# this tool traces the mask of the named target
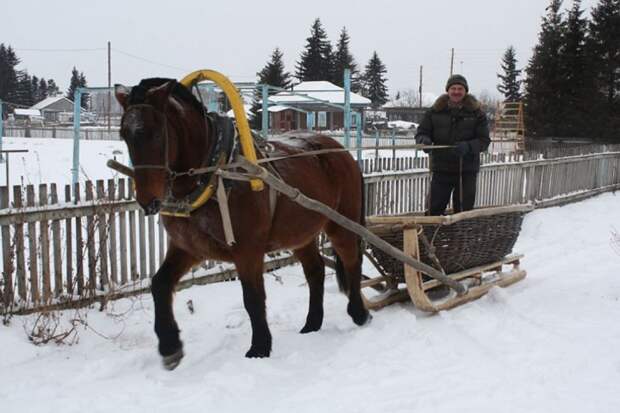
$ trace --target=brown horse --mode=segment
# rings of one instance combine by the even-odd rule
[[[244,305],[251,319],[252,341],[245,357],[269,357],[273,345],[266,318],[263,272],[264,254],[273,251],[289,248],[301,263],[309,286],[309,306],[305,324],[300,333],[319,331],[323,322],[324,263],[318,249],[317,237],[322,230],[327,234],[337,255],[337,278],[340,288],[349,296],[347,311],[357,325],[363,325],[370,318],[360,296],[361,263],[362,259],[359,237],[316,213],[305,209],[283,196],[277,196],[273,212],[269,190],[253,191],[248,182],[227,181],[228,200],[232,225],[236,243],[230,246],[226,243],[218,202],[211,199],[188,217],[161,216],[170,240],[164,262],[152,279],[152,292],[155,308],[155,328],[164,365],[167,369],[175,369],[183,356],[182,344],[172,308],[172,293],[179,279],[193,266],[206,259],[234,262],[242,285]],[[127,145],[133,166],[137,201],[147,214],[158,213],[165,198],[183,199],[200,185],[203,177],[175,174],[208,165],[216,145],[215,126],[205,118],[204,107],[186,87],[171,79],[144,79],[139,85],[129,89],[121,85],[115,87],[116,97],[124,109],[120,133]],[[329,206],[350,219],[363,224],[364,220],[362,175],[355,161],[346,151],[315,156],[302,156],[272,162],[275,169],[283,180],[306,195]],[[319,134],[302,137],[289,137],[285,141],[269,141],[279,154],[297,154],[306,150],[341,148],[333,139]]]

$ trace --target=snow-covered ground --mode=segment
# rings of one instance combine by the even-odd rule
[[[13,153],[9,155],[10,175],[11,185],[53,183],[60,185],[70,184],[72,180],[71,170],[73,163],[73,140],[68,139],[30,138],[2,137],[2,150],[29,150],[25,153]],[[103,179],[110,179],[117,173],[106,166],[106,160],[116,158],[120,163],[128,164],[127,148],[123,141],[84,140],[80,142],[80,181]],[[426,156],[422,151],[408,150],[380,150],[378,155],[384,157],[401,156]],[[6,173],[4,164],[0,164],[0,185],[6,185]],[[376,154],[375,150],[364,150],[362,154],[363,158],[374,158]],[[352,151],[354,157],[356,152]]]
[[[24,332],[32,328],[36,315],[14,317],[8,327],[0,326],[0,411],[7,412],[287,412],[529,412],[620,412],[620,352],[620,249],[611,234],[620,227],[619,196],[609,193],[576,204],[531,212],[526,217],[515,251],[526,254],[521,266],[528,270],[528,278],[506,289],[497,288],[476,302],[436,315],[423,314],[408,303],[393,305],[375,313],[371,324],[359,329],[345,313],[346,299],[337,290],[333,275],[328,276],[325,297],[325,322],[321,332],[300,336],[307,306],[307,287],[298,265],[265,275],[268,298],[268,314],[275,347],[269,359],[244,359],[250,341],[250,324],[243,308],[240,285],[236,282],[190,288],[176,294],[175,309],[187,355],[176,371],[168,372],[161,367],[153,331],[153,303],[148,295],[110,303],[104,312],[93,309],[81,312],[77,344],[34,346]],[[64,311],[61,320],[64,328],[77,313]],[[187,310],[190,299],[196,312]]]
[[[55,183],[59,185],[70,184],[72,180],[71,170],[73,162],[73,139],[26,138],[2,137],[2,150],[29,150],[25,153],[10,153],[9,160],[11,185],[28,184]],[[80,181],[112,178],[116,173],[106,166],[106,160],[116,158],[120,162],[127,163],[127,149],[123,141],[83,140],[80,143]],[[6,174],[4,163],[0,168],[0,185],[6,185]]]

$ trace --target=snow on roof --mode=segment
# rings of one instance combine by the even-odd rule
[[[293,91],[300,94],[293,94],[287,91],[280,92],[270,97],[269,100],[282,105],[287,104],[289,105],[301,103],[305,103],[310,104],[314,102],[319,104],[316,100],[322,100],[334,104],[344,105],[344,89],[327,81],[305,81],[293,87]],[[351,92],[350,97],[351,104],[356,105],[371,105],[370,100],[358,94]]]
[[[64,96],[62,95],[55,95],[57,96],[52,96],[48,97],[32,106],[31,109],[36,109],[40,110],[54,103],[63,99],[66,99],[71,102],[71,101]]]
[[[243,105],[245,114],[247,118],[250,118],[252,115],[251,109],[251,105],[247,104],[245,104]],[[227,113],[226,111],[226,116],[230,118],[235,118],[234,110],[232,109],[230,109]]]
[[[26,116],[30,116],[41,117],[41,112],[37,109],[15,109],[14,112],[15,115]]]
[[[288,110],[292,110],[305,113],[305,111],[295,107],[283,105],[273,105],[268,107],[268,112],[270,112],[274,113],[283,111]],[[262,112],[262,108],[260,108],[259,110],[258,108],[258,112]]]

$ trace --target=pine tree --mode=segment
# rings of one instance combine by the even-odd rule
[[[90,101],[90,94],[86,93],[82,93],[81,100],[81,107],[86,108],[87,108]],[[79,83],[80,87],[87,87],[87,81],[85,76],[83,72],[81,72],[79,78]]]
[[[291,83],[290,74],[285,71],[283,60],[283,54],[277,46],[276,48],[272,53],[270,60],[257,74],[257,83],[278,87],[284,89],[290,87]],[[260,129],[262,117],[261,117],[259,112],[262,107],[262,88],[258,87],[255,92],[251,110],[253,116],[251,120],[251,126],[255,129]],[[276,93],[278,91],[269,90],[269,95]]]
[[[559,126],[562,121],[563,100],[559,93],[562,87],[562,77],[560,59],[566,25],[562,18],[560,8],[563,0],[550,0],[550,4],[547,8],[547,14],[543,19],[538,42],[534,49],[534,53],[526,69],[527,76],[525,89],[526,109],[526,123],[528,128],[534,135],[545,136],[557,136]]]
[[[29,107],[34,104],[34,100],[32,88],[32,79],[26,70],[18,71],[18,83],[16,97],[14,103],[25,107]]]
[[[598,114],[599,135],[618,137],[617,132],[620,128],[620,0],[600,0],[598,5],[593,8],[589,27],[588,48],[591,54],[590,58],[596,90],[595,95],[600,100],[593,110]]]
[[[43,99],[40,98],[41,94],[39,88],[39,79],[37,76],[33,75],[31,79],[31,92],[33,99],[34,104],[38,103],[38,102]]]
[[[588,56],[586,50],[587,21],[582,15],[581,0],[574,0],[572,9],[569,10],[562,50],[560,57],[560,68],[563,75],[563,86],[559,93],[563,100],[563,113],[564,121],[560,123],[559,132],[560,136],[587,136],[592,134],[592,122],[590,112],[592,108],[594,91],[593,78]]]
[[[3,43],[0,46],[0,99],[17,104],[18,96],[18,74],[16,67],[20,62],[11,46],[6,47]]]
[[[359,72],[354,58],[349,51],[349,46],[350,38],[346,30],[346,27],[343,27],[338,42],[336,52],[335,52],[333,61],[334,65],[334,70],[333,83],[344,88],[344,71],[346,68],[350,69],[351,77],[351,91],[356,92],[360,90]]]
[[[69,89],[67,90],[66,97],[73,101],[75,94],[76,90],[81,87],[86,87],[87,85],[86,79],[83,73],[78,72],[78,71],[74,65],[72,72]],[[80,104],[82,108],[86,108],[88,103],[88,97],[86,93],[81,94],[81,100]]]
[[[386,83],[387,79],[384,76],[387,72],[385,65],[383,64],[376,51],[374,51],[372,56],[365,68],[365,71],[362,78],[362,94],[371,100],[372,108],[378,108],[388,101],[388,95]]]
[[[39,92],[40,100],[42,100],[48,97],[48,84],[44,78],[41,78],[39,82],[39,84],[38,88]]]
[[[300,60],[296,65],[296,77],[301,81],[331,80],[333,75],[331,67],[331,46],[327,38],[326,32],[323,28],[319,18],[317,18],[312,25],[310,37],[306,38],[306,42],[305,50],[301,53]]]
[[[505,52],[502,58],[501,68],[504,74],[499,74],[497,75],[501,82],[497,87],[498,91],[503,94],[506,102],[516,102],[521,100],[522,96],[520,91],[521,85],[521,81],[517,79],[520,76],[521,70],[516,68],[517,63],[515,50],[513,46],[509,46]]]
[[[53,79],[48,79],[47,82],[47,86],[48,96],[55,96],[59,94],[60,90]],[[73,100],[73,97],[71,97],[70,100]]]
[[[290,74],[285,71],[283,60],[283,54],[277,46],[272,53],[270,60],[257,75],[260,84],[261,83],[282,88],[288,88],[291,84]]]

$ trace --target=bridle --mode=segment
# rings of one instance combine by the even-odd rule
[[[165,170],[167,182],[173,180],[177,173],[170,168],[169,156],[168,152],[169,148],[168,123],[167,116],[165,110],[161,111],[150,104],[141,103],[131,105],[127,108],[126,113],[133,109],[141,110],[140,109],[148,108],[153,111],[159,116],[163,116],[163,128],[164,150],[164,164],[135,164],[132,166],[134,170],[145,170],[156,169]]]
[[[153,105],[145,103],[137,103],[128,106],[126,113],[133,108],[141,109],[148,108],[153,111],[159,116],[163,116],[164,159],[162,164],[140,164],[132,166],[134,170],[162,170],[166,173],[165,184],[165,198],[162,203],[161,214],[188,217],[191,212],[205,204],[213,194],[217,185],[216,175],[210,171],[205,171],[205,166],[219,168],[229,161],[228,157],[217,151],[219,144],[219,130],[207,115],[203,104],[203,117],[205,124],[205,140],[209,142],[209,131],[213,129],[215,141],[211,142],[199,167],[180,171],[173,170],[170,165],[169,154],[169,140],[167,108],[167,101],[162,111]],[[175,197],[172,192],[174,181],[182,176],[193,177],[198,177],[195,189],[181,199]],[[204,165],[212,162],[215,165]]]

